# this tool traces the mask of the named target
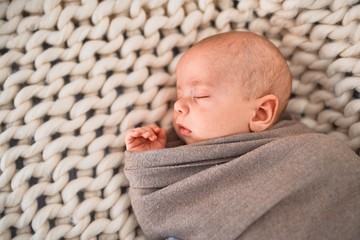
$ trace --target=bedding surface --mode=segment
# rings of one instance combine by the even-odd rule
[[[135,127],[156,123],[165,128],[171,125],[173,103],[176,99],[176,84],[175,69],[180,56],[196,42],[211,35],[226,31],[243,30],[254,32],[267,37],[279,48],[287,60],[293,76],[293,88],[287,111],[315,131],[330,135],[339,139],[359,154],[360,146],[360,1],[325,0],[243,0],[239,1],[225,0],[105,0],[0,0],[0,239],[72,239],[145,240],[144,236],[132,210],[128,192],[128,181],[123,173],[126,132]]]

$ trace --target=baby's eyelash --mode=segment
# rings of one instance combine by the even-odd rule
[[[195,96],[192,98],[197,99],[205,99],[209,97],[210,96],[205,95],[207,96]]]

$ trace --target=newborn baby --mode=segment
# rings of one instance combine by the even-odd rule
[[[291,75],[287,64],[280,52],[273,44],[261,36],[248,32],[227,32],[210,37],[196,44],[183,55],[178,64],[176,73],[177,77],[177,91],[178,99],[174,105],[173,125],[176,132],[181,139],[188,144],[241,133],[264,131],[274,124],[285,109],[291,92]],[[165,148],[167,139],[165,130],[154,125],[134,129],[126,136],[126,146],[128,151],[142,151]]]
[[[291,91],[291,76],[288,66],[277,48],[265,38],[249,32],[228,32],[209,37],[196,44],[183,55],[177,66],[177,89],[178,99],[174,105],[173,126],[177,134],[185,143],[169,147],[165,130],[155,125],[137,128],[127,134],[124,171],[130,185],[129,191],[132,207],[138,222],[148,239],[165,239],[172,236],[178,239],[258,239],[281,240],[325,239],[330,240],[345,239],[349,240],[360,239],[360,159],[350,148],[333,137],[314,132],[298,121],[285,120],[280,117],[286,107]]]

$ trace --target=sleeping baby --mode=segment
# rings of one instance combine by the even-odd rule
[[[174,106],[173,126],[178,136],[188,144],[241,133],[264,131],[275,123],[286,107],[291,91],[291,75],[287,65],[281,54],[273,44],[264,38],[248,32],[231,32],[214,36],[201,41],[184,54],[177,67],[177,89],[178,99]],[[126,136],[126,146],[128,151],[141,151],[164,148],[166,144],[166,132],[155,125],[145,127],[136,128]]]
[[[131,202],[139,224],[149,239],[175,238],[180,239],[360,239],[360,158],[350,149],[341,142],[327,135],[316,133],[297,121],[282,119],[291,93],[292,78],[287,64],[277,47],[265,38],[251,32],[226,32],[209,37],[192,46],[181,58],[177,66],[177,98],[173,113],[173,127],[181,143],[170,148],[166,130],[154,124],[133,129],[126,136],[125,174],[129,180]]]

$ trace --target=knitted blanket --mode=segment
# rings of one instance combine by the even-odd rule
[[[356,240],[360,238],[360,158],[344,144],[322,134],[313,133],[303,125],[292,121],[282,121],[268,131],[257,133],[241,134],[200,143],[144,152],[126,152],[125,173],[130,182],[130,197],[138,221],[149,239],[164,239],[171,236],[180,239],[271,239],[275,240],[300,239]]]
[[[181,54],[194,43],[212,34],[232,30],[248,30],[266,36],[279,48],[288,61],[293,77],[292,96],[287,111],[316,131],[334,136],[356,151],[360,148],[360,76],[359,62],[360,56],[360,2],[355,0],[184,0],[0,0],[0,239],[20,238],[25,239],[92,239],[144,239],[132,210],[128,194],[128,182],[124,175],[124,138],[127,131],[133,127],[156,122],[167,129],[171,124],[171,111],[176,92],[175,68]]]

